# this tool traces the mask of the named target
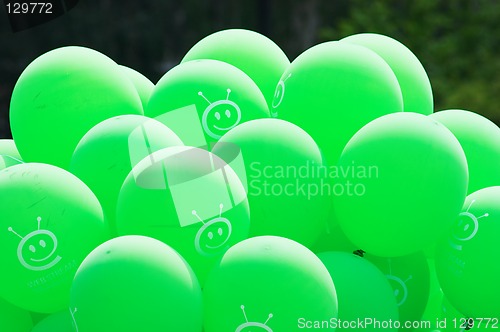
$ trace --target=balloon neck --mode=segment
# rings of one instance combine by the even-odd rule
[[[352,251],[354,252],[352,253],[361,257],[364,257],[364,254],[367,253],[363,250],[359,249],[359,250]]]

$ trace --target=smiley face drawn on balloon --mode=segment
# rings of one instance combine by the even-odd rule
[[[215,139],[218,139],[223,136],[226,132],[235,127],[241,122],[241,111],[239,106],[234,102],[229,100],[229,96],[231,91],[228,87],[227,92],[226,100],[219,100],[213,103],[208,100],[200,90],[197,94],[205,99],[209,105],[204,111],[202,117],[202,125],[206,134]]]
[[[470,240],[475,237],[477,233],[479,228],[479,224],[478,220],[484,217],[488,217],[490,215],[487,213],[483,214],[482,216],[476,217],[473,213],[469,212],[470,208],[474,204],[475,200],[472,200],[466,211],[460,213],[457,221],[452,229],[452,236],[450,239],[450,245],[455,249],[460,251],[463,247],[463,243]]]
[[[406,283],[413,278],[411,274],[407,279],[403,280],[400,278],[396,276],[392,275],[386,275],[386,276],[390,283],[393,289],[397,304],[399,306],[403,305],[406,301],[408,296],[408,289]]]
[[[20,242],[17,249],[17,255],[21,265],[30,270],[37,271],[47,270],[55,265],[61,260],[61,256],[57,255],[56,254],[58,243],[56,236],[50,230],[42,230],[40,227],[41,217],[37,217],[38,226],[37,230],[33,231],[24,237],[20,235],[9,226],[8,231],[21,238]]]
[[[285,93],[285,84],[286,80],[292,76],[292,73],[288,73],[290,74],[283,80],[280,80],[277,85],[275,91],[273,100],[272,105],[271,116],[275,119],[278,115],[277,111],[275,110],[281,103],[284,97]]]
[[[210,256],[218,254],[228,248],[226,244],[230,238],[232,231],[232,226],[230,221],[226,218],[222,217],[223,204],[219,204],[219,216],[206,222],[199,216],[194,209],[191,213],[204,225],[198,230],[194,241],[195,247],[198,253],[205,256]]]
[[[243,313],[246,322],[240,325],[236,328],[235,332],[256,332],[260,331],[273,332],[273,330],[268,326],[267,325],[268,321],[273,317],[272,313],[269,314],[267,319],[264,323],[256,322],[249,322],[246,314],[244,305],[241,305],[241,309]]]

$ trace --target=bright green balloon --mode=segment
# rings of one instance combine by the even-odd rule
[[[392,288],[384,274],[375,266],[367,260],[351,253],[330,251],[328,252],[319,253],[318,256],[328,270],[334,283],[338,299],[338,320],[350,322],[359,320],[372,323],[360,326],[353,325],[349,327],[340,325],[341,328],[347,328],[352,331],[378,331],[382,330],[393,331],[398,331],[398,327],[397,323],[399,318],[398,310],[398,306],[394,297]],[[386,323],[391,321],[395,323],[384,328],[374,325],[375,320]]]
[[[117,207],[117,229],[119,235],[139,234],[152,237],[162,241],[178,251],[188,262],[196,273],[202,284],[207,274],[230,246],[247,238],[250,225],[250,217],[247,197],[242,183],[232,168],[214,154],[202,149],[190,147],[171,147],[156,152],[139,163],[126,178],[120,192]]]
[[[500,237],[500,187],[496,186],[479,190],[469,195],[466,200],[461,212],[449,232],[437,244],[435,261],[437,274],[444,293],[452,305],[469,317],[475,318],[500,317],[500,289],[499,285],[500,267],[499,261],[500,253],[500,247],[497,242]]]
[[[432,243],[449,227],[460,210],[466,195],[468,176],[466,159],[460,144],[448,129],[436,121],[420,114],[404,112],[385,116],[373,121],[360,130],[348,143],[339,161],[338,167],[340,175],[337,181],[346,188],[343,193],[334,196],[334,208],[338,222],[349,239],[361,249],[378,256],[389,257],[401,256],[419,251]]]
[[[8,139],[0,139],[0,155],[6,155],[14,158],[19,160],[23,160],[22,159],[15,144],[14,140]]]
[[[84,134],[99,122],[114,116],[126,114],[142,114],[143,112],[140,99],[133,85],[115,62],[101,53],[87,48],[71,46],[57,49],[44,54],[33,61],[23,72],[16,83],[12,96],[10,108],[10,122],[13,136],[20,153],[27,162],[42,162],[52,164],[67,169],[73,151]]]
[[[250,236],[270,235],[281,236],[298,242],[306,246],[311,246],[318,237],[327,218],[330,207],[330,197],[327,192],[322,192],[322,182],[326,181],[316,174],[324,166],[321,153],[316,144],[307,133],[295,125],[286,121],[275,119],[259,119],[242,124],[225,134],[214,147],[211,151],[229,163],[233,158],[233,152],[235,148],[240,151],[244,164],[241,170],[235,169],[241,179],[246,179],[248,190],[248,198],[251,211]]]
[[[153,91],[155,85],[146,77],[142,74],[137,71],[125,66],[119,66],[122,71],[130,80],[132,82],[138,93],[142,103],[143,109],[146,109],[149,99]]]
[[[223,61],[232,65],[240,69],[248,75],[257,85],[262,92],[268,104],[269,109],[272,109],[272,104],[274,97],[275,88],[283,73],[289,65],[290,62],[284,52],[271,40],[265,36],[256,32],[242,29],[229,29],[214,33],[206,37],[193,46],[183,58],[182,62],[203,59],[210,59]]]
[[[423,321],[430,321],[432,326],[424,327],[417,330],[421,331],[431,331],[438,327],[436,321],[438,318],[439,320],[442,304],[443,296],[436,273],[434,259],[427,258],[427,263],[429,270],[429,297],[423,313],[421,319]]]
[[[50,313],[61,310],[68,305],[71,282],[79,265],[90,251],[109,237],[109,230],[104,221],[102,209],[97,199],[87,186],[73,175],[57,167],[45,164],[27,163],[10,167],[0,171],[0,243],[0,265],[3,271],[0,275],[0,296],[18,306],[31,311]]]
[[[200,286],[191,268],[177,252],[163,243],[151,238],[140,236],[126,236],[113,239],[101,245],[89,254],[77,271],[71,290],[70,312],[77,332],[108,332],[115,331],[126,332],[149,331],[202,332],[202,298]]]
[[[394,296],[399,310],[399,315],[402,326],[407,322],[414,322],[420,320],[425,310],[429,298],[430,288],[430,272],[424,252],[419,252],[410,255],[392,258],[383,258],[367,254],[364,257],[378,267],[384,273],[392,287]]]
[[[341,41],[366,47],[373,51],[383,58],[391,68],[396,76],[402,92],[404,107],[404,112],[414,112],[426,115],[432,114],[433,110],[433,95],[430,82],[424,68],[418,59],[405,45],[394,39],[383,35],[372,33],[361,33],[344,38]]]
[[[283,75],[276,89],[273,105],[273,112],[277,113],[278,117],[296,124],[310,134],[322,150],[329,165],[335,165],[344,147],[352,136],[363,126],[372,120],[386,114],[403,111],[403,103],[401,91],[395,75],[387,63],[374,52],[364,47],[342,42],[327,42],[308,49],[293,61]]]
[[[52,314],[39,322],[35,326],[30,332],[76,332],[71,313],[70,311],[66,309],[60,312]]]
[[[328,271],[319,259],[305,247],[289,239],[271,236],[249,238],[231,247],[211,273],[203,290],[204,300],[204,324],[205,332],[264,331],[299,331],[301,325],[305,326],[314,321],[329,321],[337,318],[338,311],[336,290]],[[327,328],[318,331],[334,331]]]
[[[29,312],[13,305],[0,297],[0,331],[5,332],[30,332],[33,325],[33,323]],[[1,273],[5,273],[8,271],[4,271]]]
[[[199,60],[183,63],[175,67],[165,74],[156,85],[145,112],[148,117],[156,118],[174,131],[186,145],[201,147],[218,140],[222,135],[239,124],[253,119],[269,117],[269,111],[265,100],[261,92],[252,79],[239,69],[225,62],[214,60]]]
[[[500,128],[495,124],[486,118],[478,114],[463,110],[446,110],[432,114],[431,117],[446,126],[456,137],[460,143],[465,153],[467,159],[469,171],[469,185],[468,192],[469,194],[483,188],[500,185],[500,145]]]
[[[96,125],[82,138],[75,150],[72,157],[69,170],[87,184],[97,197],[101,203],[111,228],[115,232],[115,222],[116,204],[121,187],[125,179],[136,164],[153,152],[167,147],[183,145],[179,138],[168,128],[158,121],[139,115],[125,115],[111,118]]]

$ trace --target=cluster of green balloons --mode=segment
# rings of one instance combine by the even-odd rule
[[[0,332],[108,332],[149,331],[216,332],[329,330],[459,330],[461,322],[475,323],[473,330],[491,330],[500,317],[500,250],[496,242],[500,235],[500,129],[486,118],[464,109],[435,112],[430,81],[420,61],[406,46],[387,36],[367,32],[313,46],[291,62],[279,47],[267,37],[249,30],[233,29],[212,33],[192,47],[180,62],[155,84],[142,74],[88,48],[72,46],[55,49],[35,59],[20,76],[12,95],[10,115],[13,140],[0,139]],[[490,328],[478,325],[478,318],[490,318]],[[432,325],[425,328],[410,324],[427,319]]]

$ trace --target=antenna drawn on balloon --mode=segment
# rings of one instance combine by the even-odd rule
[[[219,216],[208,221],[209,222],[204,222],[202,218],[198,214],[196,210],[192,210],[192,213],[203,225],[196,234],[194,242],[197,252],[202,255],[209,256],[218,253],[228,241],[232,232],[232,226],[230,221],[226,218],[222,217],[223,204],[219,204]]]
[[[283,80],[280,79],[280,80],[277,85],[276,88],[272,105],[271,115],[274,119],[278,116],[278,112],[275,110],[281,103],[284,97],[285,91],[285,83],[292,75],[292,73],[289,73],[287,77]]]
[[[396,299],[398,307],[402,305],[406,302],[408,295],[408,289],[406,283],[410,280],[412,279],[412,275],[408,275],[410,276],[404,280],[403,280],[397,276],[393,275],[392,270],[392,263],[391,259],[388,259],[389,269],[389,274],[385,276],[391,283],[391,285],[394,291],[394,295]]]
[[[267,325],[268,321],[274,316],[271,312],[268,316],[268,317],[264,323],[256,322],[249,322],[245,311],[245,306],[241,304],[241,309],[243,313],[246,322],[240,325],[236,328],[235,332],[238,332],[253,331],[253,329],[251,330],[248,328],[258,328],[262,330],[262,331],[273,332],[273,330],[268,326]]]
[[[224,133],[237,126],[241,120],[241,111],[239,106],[234,102],[229,100],[229,96],[232,90],[228,88],[227,91],[226,99],[219,100],[212,103],[200,90],[197,94],[204,99],[209,105],[204,111],[202,117],[202,125],[206,134],[215,139],[219,139]]]
[[[8,227],[8,231],[18,236],[21,240],[17,248],[17,256],[21,265],[30,270],[37,271],[47,270],[55,265],[61,260],[61,256],[55,254],[58,244],[56,236],[50,230],[42,230],[40,225],[42,219],[39,215],[36,220],[38,225],[37,230],[31,232],[24,237],[15,231],[12,227]]]
[[[72,310],[70,307],[69,309],[72,320],[72,322],[75,328],[75,332],[79,332],[78,326],[76,322],[76,318],[75,320],[74,314],[78,311],[76,307]]]
[[[486,213],[478,217],[476,217],[473,213],[469,212],[470,209],[475,202],[475,200],[472,200],[468,207],[466,211],[459,214],[459,219],[453,228],[452,233],[452,238],[450,239],[450,243],[451,247],[457,250],[461,251],[463,247],[462,243],[471,240],[477,234],[479,227],[478,220],[484,217],[488,217],[490,213]]]

